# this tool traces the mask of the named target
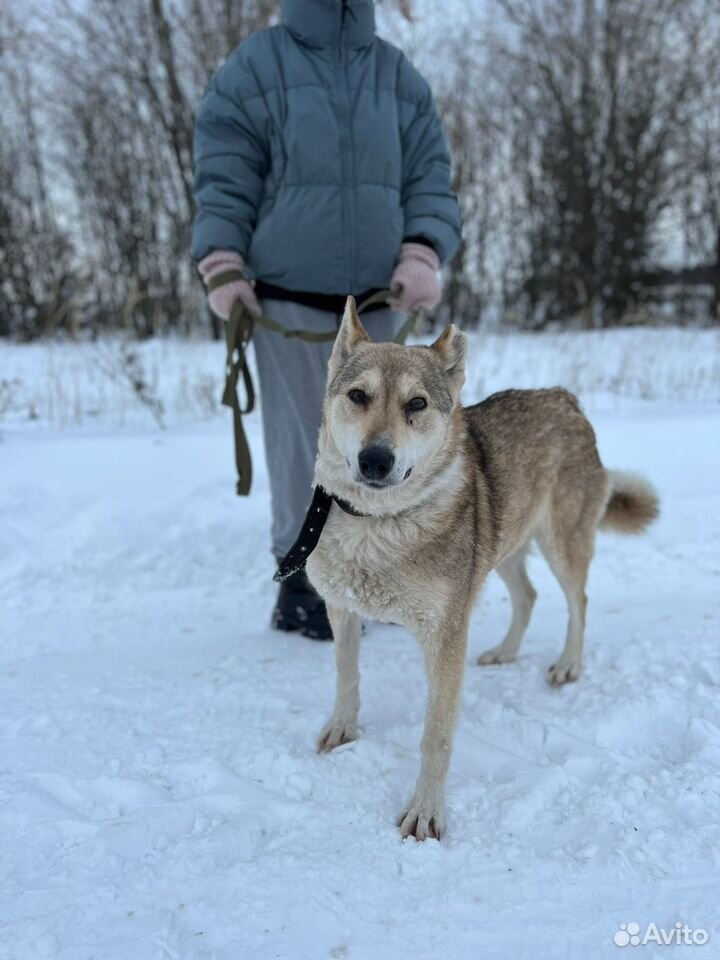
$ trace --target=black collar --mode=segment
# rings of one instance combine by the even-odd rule
[[[368,515],[356,510],[348,501],[344,500],[333,493],[330,498],[339,506],[342,511],[351,516],[358,517],[367,517]]]
[[[315,488],[303,525],[296,541],[284,558],[280,561],[278,569],[272,578],[277,582],[282,582],[305,567],[308,558],[317,545],[326,522],[333,502],[348,515],[358,518],[368,516],[358,511],[348,502],[330,493],[318,484]]]

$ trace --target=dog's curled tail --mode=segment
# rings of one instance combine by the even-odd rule
[[[599,524],[599,528],[625,534],[640,534],[659,516],[659,498],[651,484],[644,478],[636,474],[621,471],[607,470],[610,487],[610,496],[604,513]]]

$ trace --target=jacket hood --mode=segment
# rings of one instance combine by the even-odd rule
[[[362,47],[371,43],[375,33],[375,13],[373,0],[282,0],[283,21],[295,39],[307,46],[316,47],[325,47],[343,44],[350,47]]]

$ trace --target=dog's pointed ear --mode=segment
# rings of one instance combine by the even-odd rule
[[[362,342],[370,342],[370,338],[364,328],[359,318],[354,297],[348,295],[342,322],[336,338],[329,364],[330,377],[334,376],[356,347]]]
[[[465,369],[468,345],[468,337],[451,322],[431,347],[438,357],[444,369],[453,399],[457,400],[465,380]]]

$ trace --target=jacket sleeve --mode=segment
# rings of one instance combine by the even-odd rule
[[[450,260],[457,250],[461,237],[461,221],[458,203],[450,185],[450,158],[445,136],[428,84],[408,61],[404,60],[400,77],[405,81],[399,91],[400,97],[409,96],[414,108],[407,123],[401,130],[402,148],[402,202],[404,213],[404,236],[429,241],[436,251],[442,264]]]
[[[197,209],[192,232],[192,252],[194,259],[198,261],[215,249],[230,250],[246,257],[257,218],[266,173],[269,166],[269,150],[257,110],[261,108],[263,100],[252,70],[247,66],[247,55],[242,45],[214,76],[200,103],[195,128],[194,153],[195,169],[193,190]]]

